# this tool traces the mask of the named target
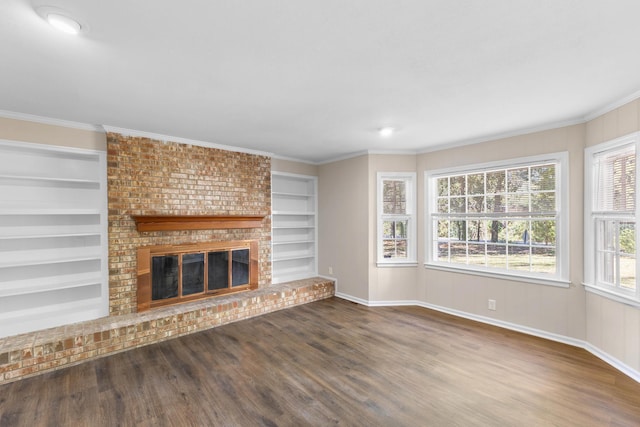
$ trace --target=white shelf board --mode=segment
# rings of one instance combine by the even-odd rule
[[[316,255],[301,255],[301,256],[281,257],[272,259],[272,262],[281,262],[294,260],[309,259],[314,259]]]
[[[9,174],[0,174],[0,179],[17,180],[39,181],[55,183],[63,184],[67,183],[72,184],[80,184],[100,186],[100,180],[75,179],[71,178],[60,178],[37,176],[32,176]]]
[[[299,240],[297,241],[272,241],[273,246],[274,245],[282,245],[301,244],[314,244],[316,240]]]
[[[291,216],[315,216],[315,212],[303,211],[272,211],[272,215],[277,215],[284,216],[282,215]]]
[[[96,285],[101,284],[102,280],[100,272],[92,272],[90,273],[56,276],[48,277],[44,279],[37,279],[23,280],[0,283],[0,298],[9,296],[30,294],[79,287]]]
[[[57,209],[53,208],[49,209],[45,208],[17,208],[13,209],[9,208],[0,208],[0,215],[38,215],[42,216],[47,215],[99,215],[101,210],[93,209],[73,209],[61,208]]]
[[[305,194],[301,193],[295,193],[285,192],[273,191],[272,194],[273,196],[280,197],[280,196],[288,198],[298,198],[307,199],[315,197],[316,196],[312,193]]]
[[[56,264],[89,261],[101,260],[101,256],[102,255],[98,254],[94,256],[90,255],[81,257],[82,256],[68,257],[61,257],[53,259],[32,259],[15,262],[6,263],[0,262],[0,269],[6,268],[23,267]]]
[[[78,237],[99,237],[102,235],[98,232],[88,232],[84,233],[59,233],[37,234],[33,234],[29,235],[25,234],[15,235],[0,235],[0,240],[16,240],[27,239],[50,238]]]

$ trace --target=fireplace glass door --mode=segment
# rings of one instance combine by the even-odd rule
[[[152,259],[152,300],[158,300],[172,298],[179,296],[179,255],[166,255],[164,256],[154,256]]]
[[[249,282],[249,264],[250,260],[249,255],[249,249],[241,249],[237,250],[232,250],[232,267],[231,286],[234,287],[243,285],[247,285]]]
[[[214,290],[225,289],[249,284],[249,276],[250,266],[249,249],[239,249],[228,251],[216,251],[208,253],[208,290]],[[229,253],[231,253],[231,264],[229,264]]]
[[[228,288],[229,263],[228,262],[228,251],[216,251],[208,253],[208,289],[211,291]]]
[[[258,288],[259,268],[258,256],[259,252],[259,240],[211,242],[193,244],[152,246],[138,248],[137,301],[137,308],[139,312],[158,307],[204,298],[245,291]]]
[[[204,253],[194,253],[190,254],[182,254],[182,295],[190,295],[204,292],[205,275],[204,264]]]
[[[250,285],[250,248],[238,248],[185,253],[158,254],[152,256],[152,272],[151,276],[152,296],[152,301],[157,301],[194,296],[207,293],[217,293]]]

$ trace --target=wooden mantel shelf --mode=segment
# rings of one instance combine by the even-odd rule
[[[158,216],[149,215],[133,216],[132,217],[136,223],[137,232],[165,231],[188,230],[217,229],[234,229],[257,228],[262,227],[262,221],[265,215],[255,216],[228,216],[174,215],[162,215]]]

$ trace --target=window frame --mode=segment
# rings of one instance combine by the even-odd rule
[[[598,170],[594,161],[597,156],[618,150],[626,146],[634,145],[636,164],[635,188],[636,199],[640,186],[640,179],[638,171],[640,156],[640,132],[635,132],[618,138],[585,148],[584,153],[584,180],[585,184],[584,189],[584,285],[586,290],[617,301],[640,307],[640,285],[637,274],[640,269],[640,262],[637,250],[639,242],[638,238],[639,234],[637,226],[637,221],[640,216],[640,203],[636,200],[635,212],[631,215],[623,213],[616,213],[612,211],[598,211],[595,205],[596,199],[595,187],[598,179]],[[636,275],[635,290],[626,290],[619,286],[607,284],[598,280],[597,266],[597,257],[599,249],[596,245],[596,229],[598,222],[603,220],[624,221],[630,219],[635,223]],[[619,265],[619,247],[615,247],[616,264]]]
[[[377,237],[376,241],[377,251],[377,261],[376,265],[379,267],[408,267],[417,266],[417,205],[416,172],[377,172]],[[390,220],[407,220],[407,258],[384,258],[383,242],[384,238],[383,233],[383,222]],[[383,183],[388,180],[401,181],[405,182],[406,190],[406,210],[405,214],[383,214]]]
[[[434,170],[424,171],[425,213],[425,268],[533,283],[568,288],[570,283],[569,228],[569,178],[568,151],[500,160],[483,163],[465,165]],[[554,275],[516,270],[511,270],[465,264],[459,264],[434,260],[433,236],[436,232],[433,226],[433,214],[437,212],[437,181],[439,177],[463,174],[467,175],[502,169],[511,169],[521,167],[527,167],[546,163],[554,163],[556,170],[556,186],[555,190],[556,204],[555,216],[556,226],[556,271]],[[509,215],[505,212],[503,218],[508,219]],[[510,217],[520,219],[517,215]],[[528,217],[520,217],[526,220]]]

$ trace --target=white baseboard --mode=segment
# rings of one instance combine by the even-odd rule
[[[589,343],[585,342],[584,348],[588,351],[595,356],[599,358],[618,370],[622,372],[631,378],[640,383],[640,372],[630,367],[623,362],[605,352]]]
[[[370,306],[367,300],[362,299],[338,292],[337,293],[336,291],[335,296],[342,299],[356,303],[367,306]]]
[[[343,299],[361,304],[370,307],[395,306],[406,306],[413,305],[441,312],[491,325],[566,344],[584,349],[631,378],[640,383],[640,372],[630,367],[623,362],[605,352],[588,342],[538,329],[462,311],[414,300],[390,301],[369,301],[351,296],[346,294],[336,292],[335,296]]]

